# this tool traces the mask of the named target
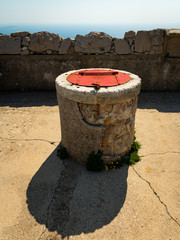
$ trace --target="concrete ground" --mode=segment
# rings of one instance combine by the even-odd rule
[[[56,155],[57,147],[61,139],[59,115],[55,92],[44,92],[35,93],[30,92],[26,93],[1,93],[0,98],[0,187],[0,240],[41,240],[60,239],[83,240],[87,239],[110,240],[180,240],[180,176],[179,171],[180,163],[180,94],[176,92],[152,93],[140,93],[136,117],[136,136],[142,146],[139,153],[142,160],[134,166],[125,166],[118,170],[97,173],[87,172],[85,168],[70,160],[61,160]]]

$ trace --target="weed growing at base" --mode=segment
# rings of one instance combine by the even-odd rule
[[[121,157],[121,159],[115,161],[107,164],[105,164],[101,158],[102,156],[102,152],[98,151],[98,153],[97,154],[91,153],[88,158],[87,165],[86,163],[87,170],[92,171],[100,171],[104,169],[109,170],[111,170],[122,167],[124,164],[129,165],[133,165],[137,162],[140,161],[140,158],[138,154],[138,150],[140,149],[140,145],[138,141],[136,141],[136,137],[134,135],[134,141],[131,147],[131,149],[129,153],[124,156]]]
[[[99,151],[98,152],[96,155],[93,151],[88,157],[87,164],[86,163],[87,170],[92,171],[100,171],[104,169],[104,163],[101,157],[102,157],[102,153],[103,152]]]
[[[57,157],[58,155],[61,159],[65,159],[69,157],[68,153],[65,147],[61,146],[57,149]]]
[[[86,167],[88,171],[101,171],[105,169],[106,170],[111,170],[122,167],[124,165],[133,165],[137,162],[140,161],[140,158],[138,154],[138,150],[140,149],[140,145],[138,141],[136,141],[136,137],[134,135],[134,141],[131,147],[131,149],[129,153],[121,157],[121,159],[115,161],[107,164],[104,163],[102,159],[102,152],[100,151],[98,151],[96,155],[93,151],[88,157]],[[58,149],[57,152],[57,157],[58,155],[61,159],[65,159],[69,157],[68,153],[66,149],[66,148],[61,145]]]

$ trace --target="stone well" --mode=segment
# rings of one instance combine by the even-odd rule
[[[59,105],[62,137],[61,144],[64,146],[71,157],[81,164],[85,164],[90,153],[97,153],[100,149],[103,154],[103,160],[107,163],[118,159],[130,151],[134,136],[135,111],[136,113],[138,95],[140,91],[141,83],[141,79],[136,75],[129,72],[109,69],[103,69],[103,71],[114,71],[119,74],[123,74],[130,77],[126,83],[113,86],[101,86],[101,84],[94,80],[96,84],[87,86],[78,85],[67,80],[68,77],[78,71],[69,71],[57,77],[56,84],[57,97]],[[77,72],[87,71],[102,71],[99,69],[82,69]]]

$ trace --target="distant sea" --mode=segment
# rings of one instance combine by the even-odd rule
[[[0,33],[5,34],[9,34],[18,31],[27,31],[31,33],[33,33],[43,31],[47,31],[52,33],[59,34],[61,37],[66,38],[70,37],[70,38],[74,39],[77,34],[85,35],[92,31],[103,32],[104,32],[115,38],[122,38],[124,37],[124,33],[128,31],[133,30],[136,32],[140,30],[150,30],[160,28],[177,28],[177,26],[173,26],[169,25],[170,26],[154,25],[116,25],[118,24],[112,25],[104,25],[106,24],[100,25],[79,25],[71,24],[73,25],[67,24],[61,25],[53,24],[55,25],[49,24],[50,25],[31,24],[27,24],[1,25],[0,23]]]

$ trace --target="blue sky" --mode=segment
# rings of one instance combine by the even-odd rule
[[[19,23],[24,24],[34,23],[43,24],[142,24],[146,25],[157,24],[165,26],[180,27],[180,0],[148,0],[150,1],[142,0],[31,0],[27,1],[23,0],[0,0],[0,24],[15,24]]]

